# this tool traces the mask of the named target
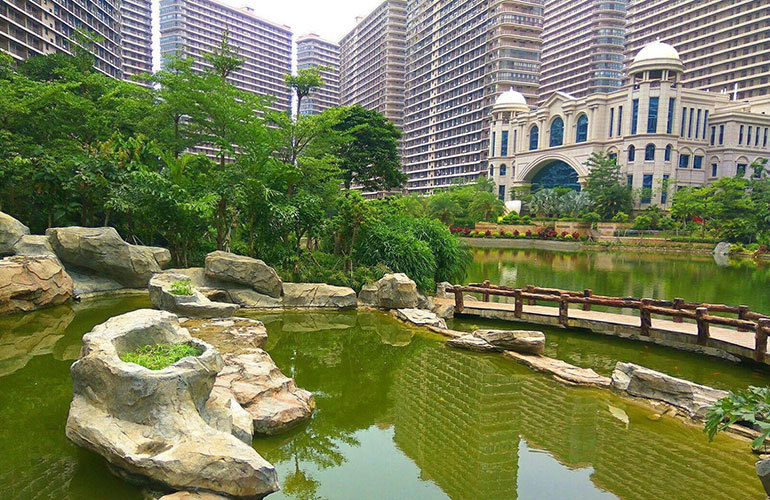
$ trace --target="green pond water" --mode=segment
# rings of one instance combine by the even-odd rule
[[[282,489],[270,499],[664,499],[763,499],[747,443],[724,435],[711,444],[700,429],[669,418],[649,419],[653,412],[601,390],[568,387],[496,355],[484,355],[450,349],[426,331],[407,327],[380,312],[354,312],[253,314],[265,322],[270,336],[266,347],[284,373],[315,393],[318,409],[311,422],[280,437],[254,439],[254,447],[277,468]],[[69,444],[63,433],[71,392],[69,366],[78,355],[82,335],[111,316],[149,305],[146,296],[91,300],[84,303],[0,319],[0,499],[142,499],[142,491],[111,475],[100,457]],[[645,345],[578,332],[548,330],[548,354],[607,374],[617,360],[631,361],[730,389],[768,380],[765,371]],[[452,327],[464,329],[495,324],[456,320]]]

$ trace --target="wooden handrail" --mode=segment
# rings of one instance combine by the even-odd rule
[[[463,293],[480,293],[485,303],[492,296],[514,297],[514,317],[522,318],[524,301],[533,306],[537,302],[556,302],[559,310],[559,323],[564,326],[568,326],[568,304],[581,304],[584,310],[588,311],[594,305],[627,309],[636,309],[640,311],[640,331],[642,335],[650,335],[652,314],[672,317],[674,322],[680,322],[684,319],[694,320],[697,326],[699,345],[707,345],[710,338],[709,325],[713,324],[734,327],[739,331],[755,333],[754,359],[764,360],[767,350],[767,340],[770,333],[770,316],[750,311],[748,306],[743,305],[737,306],[692,302],[686,302],[679,297],[672,301],[648,298],[617,297],[594,295],[592,290],[574,291],[528,285],[523,288],[518,288],[492,284],[488,280],[481,283],[471,283],[466,286],[454,286],[446,289],[448,293],[454,293],[456,312],[462,312],[464,305]],[[737,314],[737,318],[714,315],[710,313]]]

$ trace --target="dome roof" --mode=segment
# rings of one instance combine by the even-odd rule
[[[508,105],[512,104],[527,105],[525,97],[519,92],[514,90],[508,90],[500,95],[496,100],[495,105]]]
[[[651,60],[670,59],[678,61],[681,61],[677,50],[669,44],[658,41],[654,41],[644,46],[635,57],[633,61],[635,63]]]

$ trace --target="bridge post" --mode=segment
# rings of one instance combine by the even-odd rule
[[[651,314],[648,309],[650,299],[644,298],[641,301],[639,308],[640,312],[640,332],[642,336],[650,336],[651,320]]]
[[[482,296],[482,301],[485,302],[489,302],[490,297],[489,293],[483,293]],[[490,284],[490,282],[489,280],[485,280],[482,285],[483,285],[484,288],[489,288]]]
[[[532,285],[527,285],[526,288],[527,293],[534,293],[535,291],[535,287]],[[529,299],[528,301],[528,305],[535,305],[535,301],[533,299]]]
[[[590,289],[584,289],[583,295],[585,298],[589,298],[593,296],[593,291]],[[591,304],[585,303],[587,304],[583,304],[582,309],[584,311],[590,311],[591,309]]]
[[[673,308],[677,310],[682,309],[684,305],[684,301],[685,302],[683,298],[675,298],[673,301]],[[673,317],[673,322],[678,323],[682,323],[684,319],[680,316],[676,315],[674,316]]]
[[[569,295],[565,294],[561,294],[559,301],[559,323],[564,326],[568,326],[568,301]]]
[[[706,307],[699,307],[695,309],[696,316],[697,330],[698,338],[697,343],[704,346],[707,345],[710,337],[709,324],[705,317],[709,311]]]
[[[745,320],[747,320],[746,315],[749,311],[749,306],[745,305],[739,305],[738,308],[739,310],[738,315],[738,319]],[[740,332],[744,332],[748,331],[747,329],[740,327],[736,330]]]
[[[455,312],[460,313],[463,311],[464,307],[464,302],[463,293],[461,289],[457,288],[454,289],[455,301]]]
[[[523,307],[523,302],[522,293],[521,289],[515,289],[514,292],[515,309],[514,312],[515,317],[519,319],[522,317]]]
[[[767,351],[768,329],[770,329],[770,319],[763,318],[758,320],[757,319],[755,338],[755,346],[754,359],[758,362],[764,362]]]

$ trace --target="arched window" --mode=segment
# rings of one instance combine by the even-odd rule
[[[651,161],[655,159],[655,145],[653,144],[648,144],[645,149],[645,161]]]
[[[628,149],[628,160],[629,162],[633,162],[635,159],[635,147],[632,145],[630,145]]]
[[[501,176],[505,176],[507,172],[507,168],[505,164],[501,164],[499,168],[499,175]]]
[[[537,126],[533,126],[530,130],[529,150],[534,150],[538,149],[539,137],[539,129]]]
[[[664,158],[665,161],[671,161],[672,146],[669,144],[668,144],[665,149]]]
[[[553,120],[550,130],[550,147],[562,146],[563,142],[564,128],[564,124],[563,120],[559,117]]]
[[[494,177],[494,165],[490,165],[489,172],[489,177],[492,178]]]
[[[588,119],[586,115],[582,115],[577,119],[576,142],[579,143],[586,142],[588,133]]]

